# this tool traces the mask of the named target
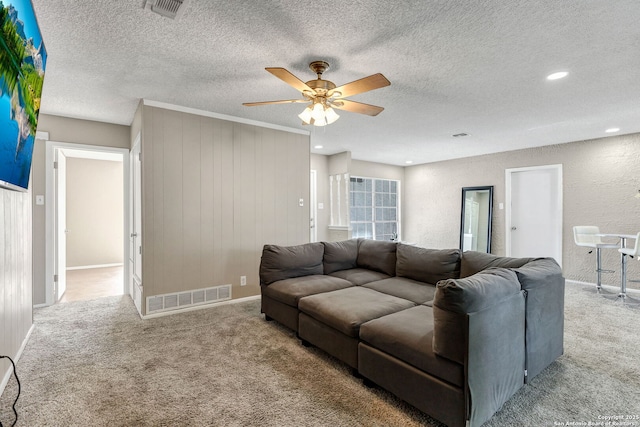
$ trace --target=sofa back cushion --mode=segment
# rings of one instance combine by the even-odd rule
[[[421,248],[419,247],[398,243],[397,250],[396,275],[400,277],[405,277],[414,280],[431,284],[435,284],[441,280],[460,277],[460,251],[457,249],[446,249],[442,250]]]
[[[337,271],[343,270],[352,269],[357,267],[358,247],[358,239],[353,239],[337,242],[323,242],[324,248],[324,255],[323,260],[324,270],[324,274],[330,274]]]
[[[276,281],[291,278],[318,274],[319,275],[323,274],[323,257],[324,247],[321,242],[293,246],[265,245],[263,249],[259,272],[261,285],[268,285]]]
[[[461,278],[467,277],[473,275],[490,267],[515,268],[522,267],[534,258],[518,258],[502,257],[486,253],[471,251],[467,251],[461,254],[460,275]]]
[[[359,243],[358,247],[357,266],[359,267],[381,272],[391,276],[395,276],[396,258],[396,251],[397,243],[389,241],[378,241],[366,239],[362,239]]]
[[[517,294],[521,293],[520,286],[515,272],[501,268],[491,268],[466,278],[442,280],[437,285],[433,303],[434,326],[433,345],[434,353],[460,363],[464,363],[467,343],[467,314],[478,312],[499,304]]]

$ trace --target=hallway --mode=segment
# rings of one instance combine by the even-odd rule
[[[65,302],[87,300],[123,294],[123,266],[73,270],[67,270],[66,275],[66,289],[65,293],[59,302]]]

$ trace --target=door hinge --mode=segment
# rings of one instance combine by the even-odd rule
[[[58,274],[54,274],[53,280],[55,284],[56,283],[58,282]]]
[[[142,159],[142,153],[140,153],[142,152],[138,153],[138,159],[141,163]]]
[[[58,169],[58,162],[56,161],[54,161],[53,166],[54,169]]]
[[[142,255],[142,248],[143,247],[139,246],[139,254]]]

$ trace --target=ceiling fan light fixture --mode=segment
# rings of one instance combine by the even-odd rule
[[[380,73],[374,74],[337,87],[333,82],[322,78],[323,73],[330,67],[326,61],[314,61],[309,64],[310,69],[317,74],[317,79],[304,82],[287,70],[281,67],[266,67],[267,71],[301,93],[303,99],[280,100],[272,101],[243,103],[244,106],[258,106],[271,104],[308,103],[307,108],[298,115],[305,125],[325,126],[334,122],[340,117],[332,108],[376,117],[384,108],[355,101],[344,99],[348,97],[390,85],[389,81]],[[177,1],[189,1],[187,0],[173,0]]]
[[[303,110],[304,111],[297,116],[306,124],[310,124],[312,119],[312,110],[311,106],[309,106]]]
[[[311,116],[316,121],[320,121],[325,119],[325,116],[324,107],[321,103],[317,102],[313,105]]]
[[[334,109],[328,106],[325,110],[325,116],[327,124],[331,124],[338,120],[340,116],[336,113]]]
[[[318,120],[314,119],[313,119],[312,123],[314,126],[318,126],[320,127],[325,126],[328,124],[325,118],[323,116],[323,118]]]

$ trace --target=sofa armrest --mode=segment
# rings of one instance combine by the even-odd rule
[[[469,420],[471,426],[478,426],[490,418],[524,383],[525,355],[525,294],[521,289],[515,272],[505,269],[497,268],[486,270],[463,279],[448,279],[438,283],[433,305],[434,321],[433,349],[435,353],[464,365],[466,381],[470,398]]]
[[[520,267],[514,269],[523,290],[527,291],[526,308],[526,319],[527,383],[563,353],[564,306],[565,281],[560,267],[553,258],[537,258]]]

